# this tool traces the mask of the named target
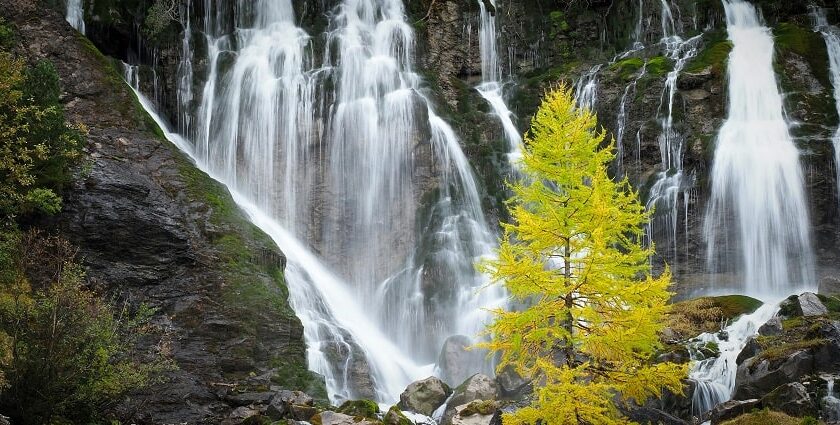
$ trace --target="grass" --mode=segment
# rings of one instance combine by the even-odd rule
[[[704,332],[717,332],[723,323],[730,323],[742,315],[751,313],[761,306],[762,302],[753,298],[741,295],[731,295],[716,297],[703,297],[674,304],[666,320],[666,325],[679,335],[683,339],[692,338]]]
[[[804,425],[812,423],[817,424],[824,423],[814,421],[813,418],[797,418],[789,416],[783,413],[766,410],[762,410],[749,413],[728,421],[721,423],[721,425]]]

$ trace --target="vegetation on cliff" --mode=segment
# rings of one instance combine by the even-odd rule
[[[522,181],[510,185],[515,196],[508,202],[514,222],[505,224],[496,259],[482,263],[479,267],[505,286],[515,299],[531,306],[521,311],[496,311],[496,321],[486,329],[492,340],[484,346],[501,354],[499,370],[512,365],[518,373],[545,383],[536,389],[533,404],[506,417],[506,423],[531,424],[626,423],[614,402],[617,393],[624,402],[643,402],[651,397],[659,397],[664,389],[682,394],[682,380],[687,373],[685,366],[666,362],[653,364],[648,361],[660,346],[656,333],[663,327],[669,296],[670,272],[652,278],[648,260],[654,249],[642,246],[643,226],[650,217],[626,181],[615,182],[606,171],[614,156],[612,145],[604,146],[605,133],[596,129],[596,119],[589,111],[576,109],[570,90],[562,88],[547,93],[525,139]]]

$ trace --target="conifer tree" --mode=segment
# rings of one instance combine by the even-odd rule
[[[651,218],[626,180],[615,182],[606,171],[614,157],[612,144],[605,145],[605,133],[596,129],[596,117],[589,111],[576,108],[569,89],[562,87],[547,93],[525,137],[521,167],[524,177],[510,186],[514,195],[508,202],[513,223],[502,223],[504,231],[496,257],[478,266],[495,281],[505,285],[513,299],[530,307],[517,311],[495,311],[496,321],[486,329],[491,338],[485,347],[500,354],[499,370],[509,366],[536,381],[532,405],[505,417],[505,424],[628,424],[618,404],[632,402],[642,403],[650,397],[660,397],[663,388],[681,394],[687,366],[650,361],[659,346],[657,333],[662,327],[669,297],[670,274],[667,269],[660,277],[652,277],[648,260],[654,249],[643,245],[643,225]]]

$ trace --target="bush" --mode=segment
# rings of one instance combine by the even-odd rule
[[[74,249],[69,243],[59,237],[45,237],[34,231],[25,233],[10,229],[0,237],[0,266],[3,270],[0,286],[0,371],[3,387],[0,391],[0,408],[18,424],[40,424],[66,421],[86,423],[130,391],[148,385],[169,365],[161,353],[149,362],[132,355],[136,339],[148,331],[147,321],[153,311],[144,307],[130,313],[127,309],[115,310],[94,292],[86,288],[83,270],[74,260]],[[39,270],[30,280],[27,271]]]
[[[60,200],[56,193],[71,180],[70,168],[81,156],[83,137],[79,130],[68,126],[59,100],[60,90],[58,76],[51,62],[43,61],[31,67],[27,67],[23,60],[0,50],[0,212],[7,217],[29,212],[56,213],[60,207]]]

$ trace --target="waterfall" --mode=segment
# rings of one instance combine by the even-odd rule
[[[480,10],[480,20],[479,37],[482,74],[482,82],[476,89],[479,93],[489,104],[502,125],[509,148],[508,159],[515,168],[521,156],[521,145],[522,140],[520,132],[512,120],[513,115],[504,101],[503,92],[503,85],[500,81],[500,71],[496,38],[497,37],[495,17],[496,0],[489,0],[493,10],[488,10],[485,0],[477,0]]]
[[[734,45],[729,60],[728,80],[729,106],[728,117],[719,132],[711,176],[711,196],[707,212],[704,232],[708,243],[707,264],[712,271],[728,270],[727,265],[739,272],[743,293],[761,298],[779,297],[814,286],[814,264],[809,232],[808,206],[805,199],[803,174],[799,162],[799,153],[790,136],[773,67],[774,43],[770,30],[762,24],[754,6],[742,0],[724,0],[729,38]],[[734,244],[735,255],[728,254],[729,244]],[[737,259],[736,264],[727,264],[731,256]]]
[[[602,64],[597,64],[583,74],[575,86],[574,98],[579,107],[594,110],[597,99],[598,74],[602,68]]]
[[[773,67],[774,42],[770,30],[762,24],[756,7],[742,0],[724,0],[729,38],[734,46],[729,57],[729,108],[728,117],[719,132],[711,178],[712,192],[704,229],[708,244],[707,261],[711,270],[722,270],[725,266],[727,243],[734,242],[740,259],[735,265],[740,272],[743,293],[770,301],[778,301],[789,294],[814,285],[813,260],[808,232],[809,226],[798,151],[790,136]],[[748,340],[778,309],[778,302],[767,302],[754,313],[743,316],[725,330],[725,338],[709,334],[700,335],[700,342],[716,342],[721,350],[718,357],[694,363],[689,377],[697,383],[692,402],[693,415],[700,417],[717,404],[730,399],[734,388],[737,367],[736,358]],[[734,230],[730,221],[734,216]]]
[[[830,79],[832,83],[835,102],[838,113],[840,116],[840,29],[829,25],[826,18],[825,9],[813,8],[812,11],[815,26],[815,30],[820,32],[824,39],[828,50]],[[840,128],[838,128],[833,137],[833,142],[835,157],[835,162],[836,178],[838,193],[838,197],[840,197]]]
[[[199,166],[231,189],[237,202],[258,226],[273,238],[289,257],[286,276],[292,306],[304,325],[310,369],[324,376],[332,402],[361,397],[392,403],[409,382],[430,375],[444,341],[452,335],[477,336],[490,316],[485,309],[504,305],[505,294],[496,286],[485,289],[487,279],[473,270],[476,259],[491,255],[496,238],[488,227],[481,206],[480,190],[454,130],[434,112],[418,74],[413,70],[414,34],[400,0],[344,0],[334,8],[326,33],[311,35],[297,26],[291,0],[262,0],[229,8],[208,0],[201,3],[203,40],[193,36],[189,17],[185,18],[177,90],[177,133],[167,133],[174,143],[192,155]],[[473,364],[464,366],[475,372],[493,373],[492,364],[478,355]],[[324,37],[324,57],[313,57],[313,37]],[[206,63],[204,76],[193,71],[193,61]],[[193,51],[206,51],[206,58],[193,57]],[[195,79],[201,82],[200,90],[191,90]],[[206,50],[195,49],[195,43],[206,43]]]
[[[689,193],[694,184],[694,177],[686,174],[683,167],[684,145],[684,137],[674,127],[673,117],[675,96],[677,89],[677,79],[687,63],[697,55],[697,48],[702,36],[698,35],[684,41],[679,35],[664,33],[663,43],[666,49],[666,57],[674,61],[674,67],[667,75],[657,114],[661,130],[659,140],[661,159],[661,168],[656,181],[651,188],[646,207],[650,210],[655,206],[659,208],[649,224],[647,233],[652,244],[656,226],[660,225],[667,230],[665,250],[670,250],[670,264],[675,267],[678,257],[678,248],[677,231],[679,222],[678,211],[680,196],[687,207]],[[684,226],[688,227],[688,212],[686,208]],[[663,12],[663,18],[672,14]],[[669,27],[663,24],[663,31]],[[668,6],[663,0],[663,8]],[[669,28],[674,28],[672,21]],[[663,107],[667,111],[663,114]]]
[[[85,35],[84,8],[83,0],[67,0],[66,9],[66,21],[77,30],[81,33]]]

